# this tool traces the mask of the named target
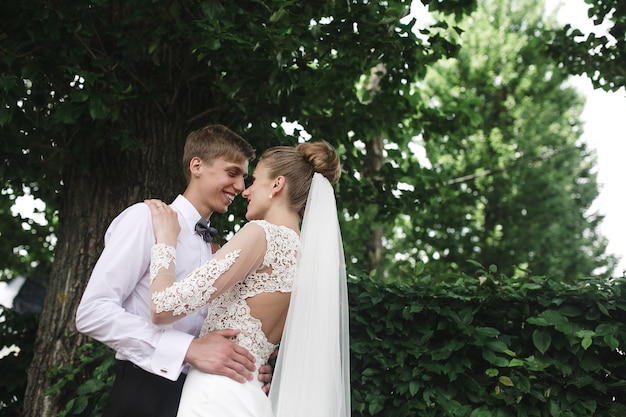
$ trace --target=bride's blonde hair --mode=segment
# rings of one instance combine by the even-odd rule
[[[303,143],[294,147],[280,146],[271,148],[264,152],[260,159],[266,166],[269,178],[274,178],[282,175],[286,179],[288,196],[293,209],[303,216],[314,172],[322,174],[333,185],[337,183],[341,175],[340,159],[334,148],[327,142],[323,140]]]

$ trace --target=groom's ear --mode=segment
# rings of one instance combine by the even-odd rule
[[[200,172],[200,170],[204,163],[201,158],[197,157],[193,157],[195,158],[192,158],[189,164],[189,170],[192,176],[198,176]]]

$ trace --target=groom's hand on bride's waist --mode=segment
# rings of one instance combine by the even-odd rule
[[[239,332],[239,330],[217,330],[199,338],[193,340],[187,352],[185,360],[193,366],[202,372],[226,376],[238,382],[243,383],[253,378],[252,373],[255,369],[255,358],[248,350],[238,345],[232,340]],[[261,381],[261,374],[259,378]]]

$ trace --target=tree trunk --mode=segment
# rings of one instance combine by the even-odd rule
[[[382,135],[374,138],[366,144],[366,161],[364,167],[364,176],[366,180],[374,181],[380,173],[384,160],[383,152],[384,144],[384,140]],[[369,270],[372,271],[380,268],[383,252],[382,239],[384,235],[384,227],[380,225],[371,227],[370,233],[370,237],[367,243],[367,247],[369,260]]]
[[[384,137],[382,133],[378,137],[372,138],[366,145],[366,160],[364,166],[364,176],[366,180],[373,181],[378,177],[384,161]],[[381,264],[383,253],[382,239],[384,235],[384,226],[375,226],[371,228],[369,241],[367,247],[369,262],[369,271],[378,270]],[[384,64],[380,63],[371,69],[368,85],[365,86],[371,101],[380,90],[380,80],[387,73]]]
[[[111,220],[127,206],[148,197],[157,197],[168,200],[181,191],[184,181],[180,164],[184,139],[187,132],[182,123],[166,123],[161,115],[153,108],[142,112],[138,111],[135,118],[142,121],[139,139],[143,140],[146,146],[137,152],[113,152],[108,154],[101,148],[93,154],[85,172],[78,163],[72,164],[64,174],[63,196],[59,209],[58,239],[55,251],[55,258],[48,284],[48,288],[37,333],[34,356],[28,374],[28,381],[24,401],[25,407],[23,415],[27,417],[52,417],[57,415],[67,401],[75,396],[74,387],[68,387],[47,397],[46,392],[56,382],[49,372],[69,365],[79,367],[77,350],[88,338],[77,333],[75,326],[75,313],[93,267],[103,247],[104,234]],[[94,134],[106,135],[105,131]]]

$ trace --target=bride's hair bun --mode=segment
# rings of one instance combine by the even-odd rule
[[[296,148],[306,161],[313,167],[313,171],[321,174],[326,177],[331,184],[336,184],[341,176],[341,169],[339,157],[332,146],[327,142],[323,140],[314,142],[310,142],[299,144]]]

